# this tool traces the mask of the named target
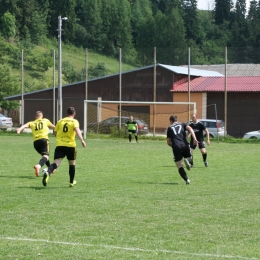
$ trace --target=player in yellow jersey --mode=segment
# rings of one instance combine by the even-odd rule
[[[39,162],[38,164],[34,165],[35,173],[35,174],[38,178],[40,168],[45,164],[50,167],[49,156],[49,138],[48,136],[49,132],[49,128],[55,129],[53,128],[55,127],[48,119],[44,118],[43,119],[43,115],[42,111],[37,111],[35,116],[35,120],[27,123],[23,125],[19,128],[16,130],[17,134],[21,134],[19,133],[26,128],[31,128],[34,142],[34,147],[37,152],[42,155],[42,157]]]
[[[47,168],[42,171],[43,175],[43,179],[42,182],[44,186],[46,186],[50,175],[54,170],[56,170],[65,156],[68,160],[69,164],[69,175],[70,183],[69,187],[73,187],[76,183],[76,180],[74,180],[75,175],[76,155],[77,152],[76,147],[75,135],[77,134],[81,142],[83,147],[86,147],[86,144],[82,136],[81,132],[79,128],[79,124],[78,120],[74,119],[75,115],[76,115],[76,111],[74,107],[69,107],[67,110],[67,117],[63,118],[64,119],[59,120],[54,130],[54,134],[56,137],[56,146],[54,154],[54,162]]]

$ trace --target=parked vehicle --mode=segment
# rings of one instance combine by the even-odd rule
[[[118,116],[114,116],[106,119],[100,122],[90,123],[88,123],[87,128],[88,128],[88,132],[91,131],[102,133],[110,133],[111,129],[111,127],[119,127],[119,118]],[[134,118],[138,125],[138,133],[141,134],[147,134],[149,131],[148,126],[143,120],[138,118]],[[124,129],[125,127],[126,122],[129,120],[129,117],[122,116],[121,119],[121,128]]]
[[[0,115],[0,129],[12,128],[13,125],[12,118],[7,117],[1,114]]]
[[[260,130],[256,131],[253,131],[245,133],[246,134],[242,137],[245,139],[260,139]]]
[[[214,138],[220,136],[224,136],[225,134],[225,132],[224,121],[220,120],[210,119],[198,119],[199,121],[203,123],[208,130],[210,135],[210,137]]]

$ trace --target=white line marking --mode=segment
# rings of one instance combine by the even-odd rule
[[[107,245],[101,245],[103,244],[97,245],[89,244],[72,242],[54,241],[47,240],[41,239],[20,238],[16,237],[4,237],[0,236],[0,239],[5,240],[21,241],[40,242],[55,244],[68,245],[78,246],[97,247],[102,247],[112,249],[116,249],[130,251],[150,252],[157,253],[167,253],[183,255],[187,255],[201,257],[209,257],[222,258],[233,259],[254,260],[260,260],[259,258],[254,258],[239,256],[224,255],[203,253],[193,253],[177,251],[167,250],[153,250],[149,249],[133,248],[124,247]]]

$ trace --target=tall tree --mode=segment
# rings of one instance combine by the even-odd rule
[[[118,56],[119,51],[118,48],[120,47],[124,48],[125,53],[129,51],[132,47],[131,24],[131,13],[130,4],[128,0],[110,0],[109,2],[105,1],[102,1],[102,9],[101,14],[103,22],[103,53],[114,56]]]
[[[232,7],[233,9],[233,4],[232,0],[215,0],[215,10],[214,8],[215,16],[215,23],[219,25],[224,23],[224,21],[229,21],[230,19],[231,13]]]
[[[180,10],[177,8],[172,8],[171,12],[167,16],[163,14],[159,11],[155,18],[155,23],[154,42],[156,47],[158,47],[157,56],[160,63],[172,64],[177,65],[186,63],[187,57],[186,55],[187,51],[187,47],[185,39],[185,30],[183,21]]]
[[[101,6],[101,1],[99,0],[87,0],[83,1],[78,1],[77,3],[76,10],[76,14],[79,21],[78,22],[79,25],[85,29],[80,29],[82,34],[86,33],[85,34],[85,41],[83,42],[81,41],[83,36],[79,36],[81,37],[75,39],[75,43],[80,46],[86,47],[94,50],[98,52],[102,51],[102,29]]]
[[[231,36],[232,36],[229,40],[229,58],[230,62],[245,62],[247,61],[246,54],[246,47],[248,43],[249,36],[249,32],[248,23],[246,19],[246,0],[237,0],[233,14],[230,27],[231,29]],[[240,55],[237,55],[238,51]]]
[[[153,8],[154,15],[159,11],[160,11],[164,14],[165,13],[173,8],[180,8],[181,4],[181,0],[150,0],[152,5],[152,10]]]
[[[26,1],[18,1],[17,3],[17,7],[15,15],[17,23],[16,23],[20,33],[20,37],[23,39],[24,38],[31,38],[34,43],[38,44],[40,39],[41,38],[47,34],[47,17],[48,1],[43,5],[41,5],[41,1],[33,0],[28,0]]]
[[[4,37],[8,39],[15,36],[16,35],[16,31],[15,18],[10,12],[6,12],[3,16],[1,20],[2,20],[2,33]]]
[[[260,1],[252,0],[254,1],[250,1],[250,6],[247,18],[249,25],[249,37],[248,42],[252,48],[248,48],[248,50],[247,54],[250,61],[251,62],[255,63],[259,63],[260,61],[260,50],[259,52],[260,44]]]
[[[143,35],[146,31],[144,30],[143,32],[141,29],[142,24],[145,23],[146,20],[150,20],[153,19],[153,16],[150,1],[148,0],[136,0],[133,2],[131,2],[132,9],[131,14],[131,22],[132,28],[133,42],[136,48],[137,41],[139,36]]]
[[[57,37],[58,21],[58,16],[65,17],[69,19],[62,23],[63,36],[63,40],[66,42],[73,42],[75,36],[76,22],[76,15],[75,10],[76,4],[76,0],[49,0],[50,5],[49,12],[49,19],[48,23],[49,27],[49,32],[50,36],[55,37]]]
[[[154,20],[152,8],[150,0],[136,0],[132,7],[132,19],[133,39],[134,45],[136,50],[138,54],[139,60],[141,65],[150,65],[153,60],[153,48],[155,47],[154,42]]]
[[[11,68],[5,65],[1,65],[0,63],[0,106],[2,109],[6,109],[6,110],[18,108],[18,102],[16,101],[8,101],[4,100],[5,97],[14,95],[19,93],[19,87],[20,83],[19,82],[19,78],[12,73]]]
[[[193,40],[199,43],[200,37],[199,28],[199,21],[197,11],[197,0],[183,0],[182,9],[184,24],[186,31],[186,38],[188,42],[191,40]]]

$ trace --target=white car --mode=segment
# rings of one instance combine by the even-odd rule
[[[4,115],[0,114],[0,129],[12,128],[13,125],[12,118],[6,117]]]
[[[203,123],[208,130],[211,138],[215,138],[215,137],[219,136],[223,137],[225,133],[225,125],[223,121],[222,120],[210,119],[197,119],[202,123]]]
[[[260,130],[256,131],[254,131],[245,133],[244,137],[242,138],[247,139],[260,139]]]

